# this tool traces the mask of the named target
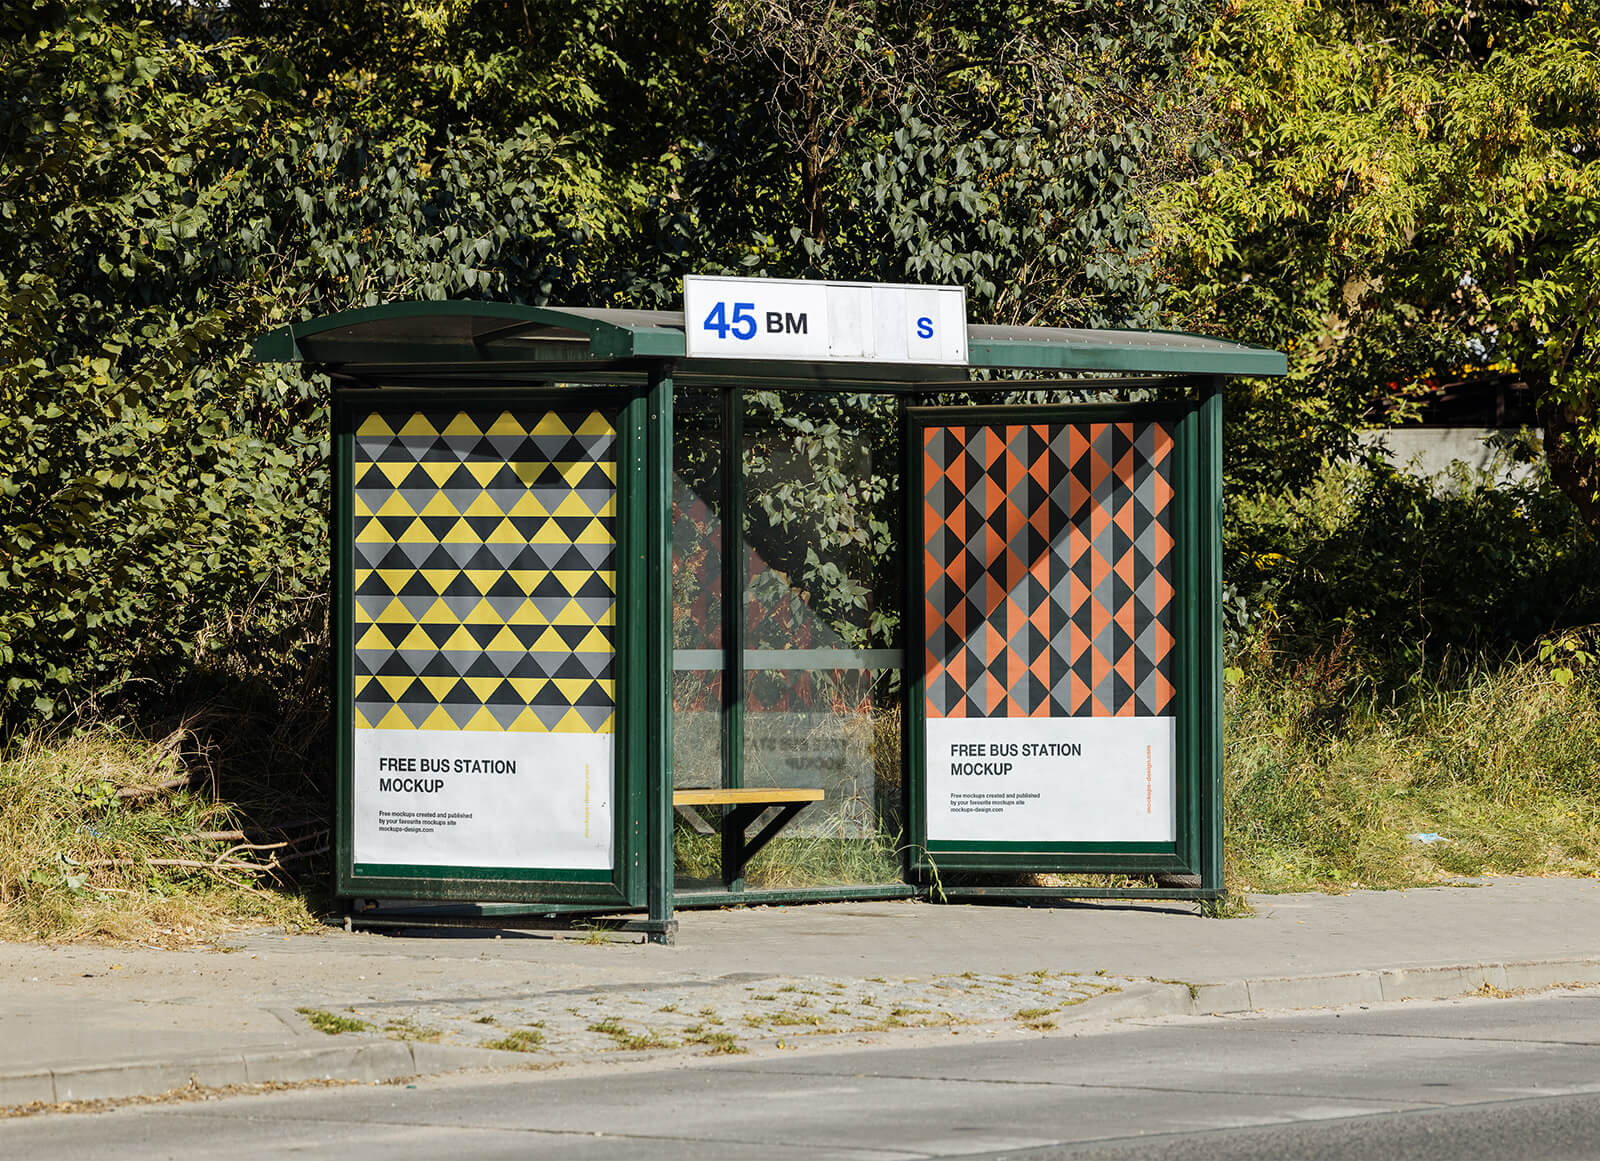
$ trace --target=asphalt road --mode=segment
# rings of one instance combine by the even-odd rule
[[[1058,1033],[1025,1040],[928,1042],[872,1051],[780,1053],[772,1056],[436,1079],[405,1086],[359,1086],[0,1121],[0,1158],[230,1159],[235,1161],[307,1155],[365,1161],[453,1158],[675,1159],[820,1158],[872,1161],[968,1156],[1037,1161],[1053,1158],[1538,1158],[1600,1158],[1600,990],[1520,998],[1401,1004],[1267,1017],[1166,1019],[1084,1035]]]

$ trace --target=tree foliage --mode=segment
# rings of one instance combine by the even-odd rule
[[[648,8],[612,0],[267,4],[20,0],[1,11],[0,297],[7,321],[0,372],[0,717],[12,723],[171,686],[206,666],[293,666],[293,644],[316,636],[326,557],[326,394],[322,384],[246,361],[249,339],[283,320],[396,298],[460,296],[673,306],[686,269],[965,281],[981,316],[1053,322],[1150,318],[1157,299],[1141,197],[1192,159],[1203,134],[1170,90],[1199,6],[1191,0],[1146,0],[1132,15],[1114,0],[1024,6],[1003,0],[931,5],[683,0]],[[799,429],[810,421],[773,403],[773,418],[820,471],[834,446]],[[881,549],[887,530],[868,521],[848,533]],[[825,419],[823,432],[872,420],[870,411]],[[840,623],[861,612],[841,587]],[[825,580],[833,561],[795,564]]]
[[[326,556],[326,391],[300,377],[247,363],[248,341],[277,321],[391,298],[504,293],[512,282],[535,293],[563,277],[582,278],[573,227],[551,228],[542,215],[549,140],[529,130],[495,142],[471,133],[377,139],[287,101],[294,73],[247,41],[176,39],[148,21],[41,5],[11,16],[4,49],[6,152],[0,167],[0,299],[8,326],[0,337],[0,655],[6,719],[58,716],[135,684],[162,688],[198,667],[248,655],[286,661],[282,642],[316,631]]]
[[[1172,189],[1162,233],[1174,281],[1186,289],[1172,304],[1197,324],[1287,349],[1292,356],[1289,383],[1243,385],[1232,469],[1243,484],[1293,484],[1307,479],[1322,456],[1346,450],[1378,386],[1402,388],[1438,373],[1485,365],[1511,366],[1545,386],[1546,418],[1557,477],[1597,522],[1592,462],[1600,437],[1593,402],[1600,376],[1594,336],[1600,310],[1600,7],[1591,0],[1560,3],[1436,0],[1340,5],[1314,0],[1236,0],[1200,41],[1198,67],[1216,88],[1228,158],[1201,181]]]
[[[685,271],[962,283],[977,321],[1215,329],[1292,351],[1291,379],[1237,390],[1230,474],[1249,487],[1294,486],[1347,444],[1377,382],[1404,385],[1443,365],[1507,363],[1544,381],[1554,461],[1570,493],[1592,500],[1598,479],[1594,325],[1600,276],[1597,3],[1479,5],[1478,0],[1338,6],[1303,0],[940,0],[670,0],[648,7],[617,0],[315,0],[298,6],[247,0],[17,0],[0,8],[0,603],[0,721],[10,725],[148,691],[162,695],[206,667],[295,672],[296,648],[319,633],[326,554],[326,385],[246,360],[249,340],[277,322],[395,298],[452,296],[589,305],[676,306]],[[839,553],[787,562],[853,639],[884,639],[883,600],[827,578],[862,571],[837,554],[891,551],[886,468],[851,507],[818,505],[802,476],[846,486],[858,442],[876,465],[894,462],[879,401],[844,399],[807,412],[774,395],[752,398],[785,476],[761,495],[774,540],[834,536]]]

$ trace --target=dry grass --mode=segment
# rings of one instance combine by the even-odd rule
[[[229,930],[267,924],[309,929],[315,922],[300,891],[284,889],[287,873],[326,842],[311,822],[296,831],[257,830],[236,806],[218,799],[205,756],[194,752],[192,736],[182,730],[157,741],[142,740],[108,728],[66,738],[26,737],[0,749],[0,939],[65,941],[92,940],[174,946],[203,941]]]
[[[1456,687],[1425,690],[1400,707],[1340,704],[1347,673],[1337,652],[1315,663],[1280,668],[1270,656],[1258,656],[1236,673],[1228,691],[1226,817],[1231,886],[1254,890],[1411,886],[1489,874],[1600,875],[1600,683],[1587,679],[1558,681],[1546,666],[1529,661],[1474,674]],[[1439,835],[1442,841],[1420,842],[1418,835]]]

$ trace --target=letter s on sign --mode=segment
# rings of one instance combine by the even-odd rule
[[[916,321],[916,332],[918,337],[924,339],[928,339],[932,338],[934,333],[932,320],[926,316],[921,316]]]

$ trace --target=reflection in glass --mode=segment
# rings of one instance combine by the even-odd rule
[[[678,649],[718,649],[722,642],[721,558],[722,554],[721,471],[720,441],[721,411],[717,395],[704,392],[682,392],[676,402],[673,489],[673,645]]]
[[[716,393],[683,391],[676,400],[673,490],[673,645],[676,650],[720,650],[722,643],[721,547],[722,543],[720,430],[722,408]],[[722,687],[720,659],[701,659],[701,668],[675,669],[673,691],[674,788],[721,786],[722,776]]]
[[[746,884],[750,889],[901,882],[900,720],[896,702],[899,674],[894,670],[747,670],[745,677],[745,785],[751,787],[802,787],[823,789],[824,800],[806,808],[747,869]]]
[[[745,619],[743,784],[747,787],[820,787],[825,798],[805,809],[746,870],[747,888],[889,883],[901,882],[900,674],[899,615],[902,599],[896,542],[899,445],[893,401],[867,397],[826,397],[796,393],[750,392],[743,419]]]

